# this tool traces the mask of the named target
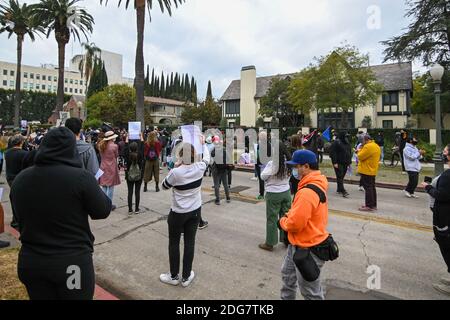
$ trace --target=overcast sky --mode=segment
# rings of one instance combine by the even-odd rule
[[[158,71],[188,73],[195,76],[199,82],[198,93],[201,98],[206,95],[207,80],[212,80],[214,96],[219,99],[231,80],[239,78],[242,66],[255,65],[259,76],[293,72],[298,71],[312,62],[314,57],[324,55],[344,42],[357,46],[362,52],[370,54],[372,64],[381,64],[383,47],[379,42],[400,34],[409,22],[404,16],[406,8],[404,0],[188,0],[173,13],[173,17],[162,15],[157,7],[153,11],[151,24],[147,18],[145,37],[145,62]],[[98,0],[86,0],[79,3],[95,17],[95,28],[90,40],[102,49],[122,54],[124,58],[124,76],[134,78],[134,62],[136,39],[135,11],[117,7],[117,0],[109,0],[109,7],[101,6]],[[57,45],[52,34],[50,39],[39,39],[33,43],[25,41],[23,63],[30,65],[49,63],[57,64]],[[0,34],[0,60],[16,62],[15,41]],[[66,65],[73,54],[81,53],[81,45],[72,41],[67,47]],[[28,0],[29,4],[38,1]]]

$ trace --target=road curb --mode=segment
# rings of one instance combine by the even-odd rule
[[[96,283],[94,295],[94,300],[105,301],[115,301],[120,300],[115,296],[98,285]],[[19,240],[20,236],[20,233],[15,229],[7,225],[5,225],[5,232],[9,234],[18,240]]]

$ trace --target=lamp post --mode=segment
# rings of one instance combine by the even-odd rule
[[[438,64],[436,64],[431,67],[430,72],[432,78],[435,86],[435,91],[436,111],[435,109],[436,114],[435,118],[436,122],[436,151],[434,156],[435,170],[435,175],[438,176],[444,172],[444,164],[442,158],[441,152],[442,146],[441,119],[440,100],[442,78],[444,74],[444,67]]]

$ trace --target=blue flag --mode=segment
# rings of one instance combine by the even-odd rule
[[[331,127],[328,127],[326,131],[322,134],[322,137],[328,141],[329,143],[331,140]]]

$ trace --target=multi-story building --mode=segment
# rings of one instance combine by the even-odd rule
[[[413,89],[412,63],[408,62],[374,66],[370,67],[379,83],[383,86],[384,90],[379,96],[375,105],[370,105],[356,108],[348,114],[349,127],[353,128],[362,127],[364,119],[370,118],[373,127],[382,128],[406,128],[411,112],[411,100]],[[239,117],[241,126],[254,127],[259,117],[260,103],[261,98],[265,96],[270,88],[273,78],[282,78],[293,77],[295,73],[257,78],[255,66],[241,68],[241,80],[233,80],[221,98],[223,115],[231,126]],[[326,112],[320,112],[313,109],[308,116],[310,120],[309,126],[324,128],[331,126],[338,128],[342,127],[341,120],[341,112],[337,110],[330,110]]]
[[[186,103],[175,100],[162,98],[152,97],[145,97],[145,112],[149,117],[148,119],[146,115],[146,122],[155,124],[172,125],[176,125],[181,123],[181,116],[185,108]]]

